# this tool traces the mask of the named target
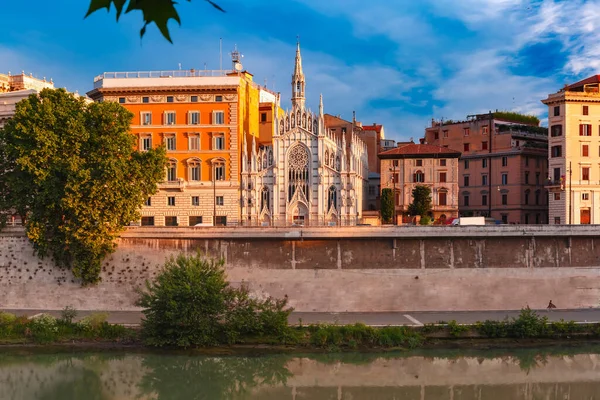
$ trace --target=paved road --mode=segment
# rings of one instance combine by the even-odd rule
[[[294,312],[290,317],[290,324],[298,324],[301,320],[303,324],[324,323],[349,324],[360,322],[374,326],[400,325],[415,326],[431,323],[454,320],[461,324],[468,324],[488,320],[501,320],[518,316],[519,311],[476,311],[472,312],[393,312],[371,313],[334,313]],[[600,322],[600,309],[570,309],[568,310],[538,310],[539,314],[548,317],[550,321],[558,321],[562,318],[566,321],[585,322]],[[142,313],[134,311],[105,311],[109,313],[108,322],[130,325],[138,325],[142,317]],[[20,315],[32,316],[42,313],[48,313],[55,316],[60,316],[60,310],[17,310],[3,309],[5,311]],[[76,320],[89,315],[93,311],[79,311]]]

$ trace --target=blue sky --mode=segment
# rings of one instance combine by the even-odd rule
[[[390,0],[216,0],[228,13],[219,13],[202,0],[178,1],[182,25],[171,22],[173,46],[162,38],[154,26],[148,28],[146,36],[140,41],[141,13],[126,14],[116,25],[114,10],[109,14],[102,10],[84,20],[89,0],[62,0],[50,3],[40,0],[29,0],[26,15],[20,2],[5,2],[2,7],[3,34],[0,38],[0,72],[30,72],[39,77],[53,78],[56,86],[83,93],[91,90],[94,76],[106,71],[169,70],[178,68],[219,69],[219,38],[223,39],[223,66],[230,66],[229,53],[236,44],[244,56],[243,65],[254,75],[257,82],[282,93],[283,107],[289,105],[296,38],[300,36],[307,87],[307,104],[316,110],[322,92],[326,112],[351,120],[353,109],[364,124],[384,123],[387,138],[398,140],[421,137],[431,118],[462,119],[467,115],[497,109],[527,112],[546,118],[545,109],[540,100],[564,85],[600,71],[600,0],[424,0],[418,1]]]

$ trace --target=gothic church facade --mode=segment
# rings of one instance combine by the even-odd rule
[[[318,114],[305,107],[305,81],[299,44],[298,43],[292,80],[292,108],[276,116],[273,136],[271,142],[257,144],[254,135],[251,143],[242,143],[242,220],[251,225],[272,226],[296,225],[303,226],[345,226],[359,223],[362,215],[363,203],[367,197],[368,162],[366,145],[353,131],[345,134],[334,133],[328,130],[324,123],[323,102],[321,95]]]

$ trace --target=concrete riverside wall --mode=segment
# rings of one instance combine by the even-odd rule
[[[103,263],[102,283],[93,287],[81,287],[68,271],[57,269],[49,259],[39,260],[21,229],[9,228],[0,233],[0,308],[57,309],[70,305],[83,310],[135,310],[136,288],[155,275],[168,257],[183,252],[201,252],[209,256],[225,258],[228,277],[233,284],[247,284],[256,296],[288,297],[296,311],[369,312],[398,311],[487,310],[510,310],[525,307],[544,308],[550,299],[560,308],[595,308],[600,302],[600,230],[595,226],[483,226],[479,227],[360,227],[336,229],[328,228],[136,228],[127,230],[118,241],[118,250]]]

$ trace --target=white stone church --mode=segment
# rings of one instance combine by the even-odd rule
[[[253,135],[250,150],[246,143],[242,143],[242,220],[246,224],[269,226],[300,225],[305,226],[343,226],[359,224],[362,215],[363,203],[367,197],[368,158],[366,144],[353,132],[342,134],[330,132],[324,124],[323,102],[321,95],[318,115],[305,107],[305,82],[299,44],[298,44],[292,81],[292,108],[276,118],[272,142],[257,145]]]

